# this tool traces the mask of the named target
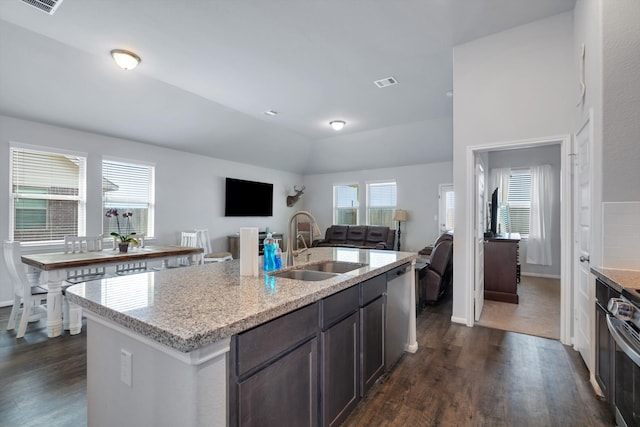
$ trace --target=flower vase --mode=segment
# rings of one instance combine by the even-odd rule
[[[121,253],[127,253],[128,251],[129,243],[127,242],[122,242],[118,244],[120,254]]]

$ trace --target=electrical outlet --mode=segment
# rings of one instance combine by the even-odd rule
[[[132,353],[124,349],[121,349],[121,356],[120,363],[121,373],[120,378],[123,383],[130,387],[131,387],[132,383]]]

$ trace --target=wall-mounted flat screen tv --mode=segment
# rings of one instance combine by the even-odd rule
[[[273,184],[230,178],[226,177],[225,204],[225,216],[230,217],[249,217],[253,216],[258,217],[273,216]]]

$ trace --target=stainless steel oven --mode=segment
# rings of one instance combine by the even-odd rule
[[[613,298],[609,301],[608,308],[612,315],[607,317],[608,328],[615,342],[614,378],[614,405],[617,426],[640,427],[640,307],[626,298],[621,298]]]

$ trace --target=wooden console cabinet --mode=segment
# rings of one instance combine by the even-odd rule
[[[520,237],[519,233],[512,233],[504,235],[486,239],[484,243],[484,298],[488,300],[493,300],[518,304],[518,296],[517,291],[519,268],[519,246]]]
[[[239,255],[240,239],[239,235],[229,235],[228,237],[229,251],[232,255],[234,259],[239,259]],[[272,233],[272,237],[279,240],[279,245],[282,252],[286,251],[286,243],[282,233]],[[259,232],[259,255],[263,255],[263,242],[267,235],[268,234],[264,232]]]

